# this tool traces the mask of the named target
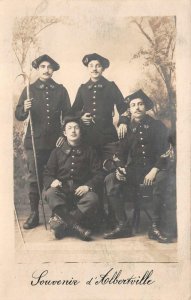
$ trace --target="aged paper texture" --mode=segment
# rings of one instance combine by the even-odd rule
[[[191,62],[191,2],[187,0],[114,0],[41,0],[28,1],[14,0],[0,0],[1,84],[0,94],[1,98],[0,113],[1,126],[0,131],[1,140],[0,163],[1,220],[0,277],[0,293],[1,299],[31,300],[36,299],[69,299],[96,300],[100,299],[155,300],[164,299],[187,300],[191,299],[190,244],[190,233],[191,229],[190,218],[190,158],[191,149],[190,144],[191,106],[190,102],[191,88],[190,66]],[[144,22],[150,17],[167,18],[176,20],[176,43],[175,60],[176,72],[177,162],[177,182],[176,186],[177,204],[177,225],[178,237],[177,242],[170,244],[161,244],[149,241],[145,233],[127,240],[107,241],[101,239],[88,243],[72,239],[58,241],[54,240],[50,231],[46,231],[42,226],[27,233],[21,229],[25,214],[21,213],[19,200],[14,208],[14,193],[18,193],[22,203],[26,204],[24,188],[19,187],[19,192],[15,183],[19,182],[18,164],[14,171],[13,150],[13,138],[15,126],[19,126],[14,117],[14,110],[23,86],[22,79],[17,77],[21,72],[13,47],[13,37],[16,21],[35,15],[38,21],[56,20],[56,22],[38,33],[35,49],[30,50],[29,60],[33,60],[34,55],[46,53],[53,57],[61,65],[61,69],[54,76],[54,80],[65,85],[73,102],[79,85],[87,80],[87,73],[81,61],[84,54],[97,52],[110,59],[111,65],[109,69],[105,71],[104,76],[118,85],[125,97],[135,89],[142,88],[149,92],[161,88],[160,84],[151,77],[152,69],[148,70],[139,56],[143,53],[143,46],[147,45],[146,38],[136,25],[135,21]],[[103,282],[101,278],[111,278],[117,274],[122,279],[148,277],[147,284],[138,285],[110,283],[109,279]],[[71,283],[67,285],[56,284],[60,281],[67,280]],[[52,280],[54,284],[49,284],[44,280]],[[28,59],[25,68],[29,71]],[[41,281],[37,282],[41,274]]]

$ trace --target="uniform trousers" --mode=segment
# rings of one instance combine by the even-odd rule
[[[125,203],[125,195],[130,194],[133,199],[130,200],[135,201],[140,188],[139,185],[142,183],[145,176],[149,171],[143,168],[142,167],[142,171],[140,168],[131,166],[127,171],[126,180],[125,182],[117,180],[115,173],[112,173],[106,176],[105,180],[106,192],[108,199],[115,199],[117,205],[124,209]],[[152,207],[151,216],[153,222],[159,223],[161,219],[161,214],[164,207],[167,207],[168,203],[168,198],[166,192],[167,188],[167,184],[168,172],[165,170],[160,170],[157,174],[154,182],[152,186]],[[124,197],[120,197],[121,194]]]
[[[67,187],[66,189],[62,188],[56,188],[50,187],[50,188],[46,190],[44,194],[45,198],[48,203],[50,208],[52,211],[58,206],[64,206],[68,212],[77,209],[77,208],[82,212],[80,213],[86,214],[91,213],[95,211],[98,205],[98,197],[96,193],[94,192],[88,192],[84,195],[80,197],[77,197],[74,193],[73,189],[71,187],[70,192]]]
[[[36,172],[34,156],[33,150],[29,149],[25,149],[25,155],[27,164],[28,172],[29,195],[29,196],[31,208],[32,211],[38,210],[39,198],[39,193],[38,189]],[[38,171],[39,181],[41,190],[42,190],[43,184],[43,174],[44,168],[50,156],[52,150],[36,150],[36,152]]]
[[[116,142],[111,142],[106,144],[94,146],[98,155],[99,159],[103,162],[107,159],[112,159],[115,153],[116,154],[118,151],[119,144],[116,140]]]

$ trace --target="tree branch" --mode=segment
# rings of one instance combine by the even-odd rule
[[[15,49],[13,45],[13,50],[17,59],[22,72],[23,72],[22,67],[22,65],[17,54]]]
[[[56,19],[55,21],[52,22],[48,24],[43,27],[37,32],[33,35],[36,36],[42,31],[46,28],[52,25],[57,23]]]
[[[174,37],[170,36],[168,44],[166,50],[166,55],[168,56],[171,44],[171,43],[173,39],[173,38]]]
[[[154,62],[154,65],[160,75],[164,82],[165,82],[165,80],[164,76],[162,72],[156,64]]]
[[[155,45],[153,41],[147,33],[146,33],[141,25],[142,24],[140,24],[135,20],[131,22],[134,22],[136,24],[142,33],[152,45],[153,47]]]

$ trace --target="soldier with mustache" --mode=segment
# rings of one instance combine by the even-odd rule
[[[115,172],[108,175],[105,180],[106,184],[106,190],[109,202],[114,212],[117,224],[114,229],[104,235],[105,239],[112,239],[131,236],[131,229],[129,226],[125,210],[125,205],[124,198],[118,196],[122,190],[133,195],[134,201],[141,184],[145,186],[152,186],[153,190],[152,224],[148,234],[149,238],[162,243],[166,243],[171,242],[169,238],[162,233],[161,228],[162,211],[165,204],[168,199],[166,191],[167,190],[168,164],[170,156],[170,146],[168,142],[168,138],[167,129],[162,122],[153,118],[145,113],[153,108],[153,103],[147,95],[142,90],[138,90],[126,98],[131,115],[131,120],[128,128],[129,128],[126,138],[121,143],[120,148],[116,156],[116,163],[118,167]]]
[[[37,70],[39,78],[29,86],[30,95],[31,99],[27,99],[27,89],[25,88],[20,96],[18,104],[16,108],[15,115],[17,120],[22,121],[27,120],[30,109],[33,126],[37,160],[39,174],[39,180],[42,189],[42,176],[43,170],[49,158],[51,152],[55,147],[56,142],[60,134],[60,127],[62,119],[68,112],[71,107],[69,96],[65,87],[61,84],[56,83],[52,78],[54,71],[57,71],[61,66],[49,56],[45,54],[39,57],[32,62],[32,67]],[[31,135],[30,125],[28,121],[26,134],[24,140],[24,145],[28,170],[29,197],[31,212],[29,217],[25,222],[23,226],[24,229],[30,229],[36,227],[39,223],[39,214],[38,210],[39,202],[39,195],[37,181]]]

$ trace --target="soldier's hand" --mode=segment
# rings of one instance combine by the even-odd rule
[[[126,173],[126,172],[125,168],[123,168],[119,167],[116,171],[116,178],[120,181],[126,181],[126,175],[125,177]]]
[[[82,122],[86,125],[89,126],[90,125],[92,121],[92,117],[90,113],[85,113],[81,118]]]
[[[61,136],[61,138],[60,136],[56,142],[56,147],[61,147],[63,145],[64,141],[64,137]]]
[[[127,132],[127,125],[125,124],[120,124],[118,128],[117,129],[118,137],[119,139],[123,139],[125,136]]]
[[[51,183],[51,187],[55,188],[60,187],[62,187],[62,182],[61,182],[57,179],[56,179]]]
[[[158,169],[156,168],[152,168],[150,172],[145,176],[143,184],[147,186],[152,185],[156,177],[156,175],[158,171]]]
[[[75,191],[75,195],[79,196],[83,196],[85,194],[89,191],[89,187],[85,185],[83,186],[79,186]]]
[[[32,106],[32,102],[33,98],[29,99],[26,99],[24,102],[24,111],[27,112],[29,111]]]

